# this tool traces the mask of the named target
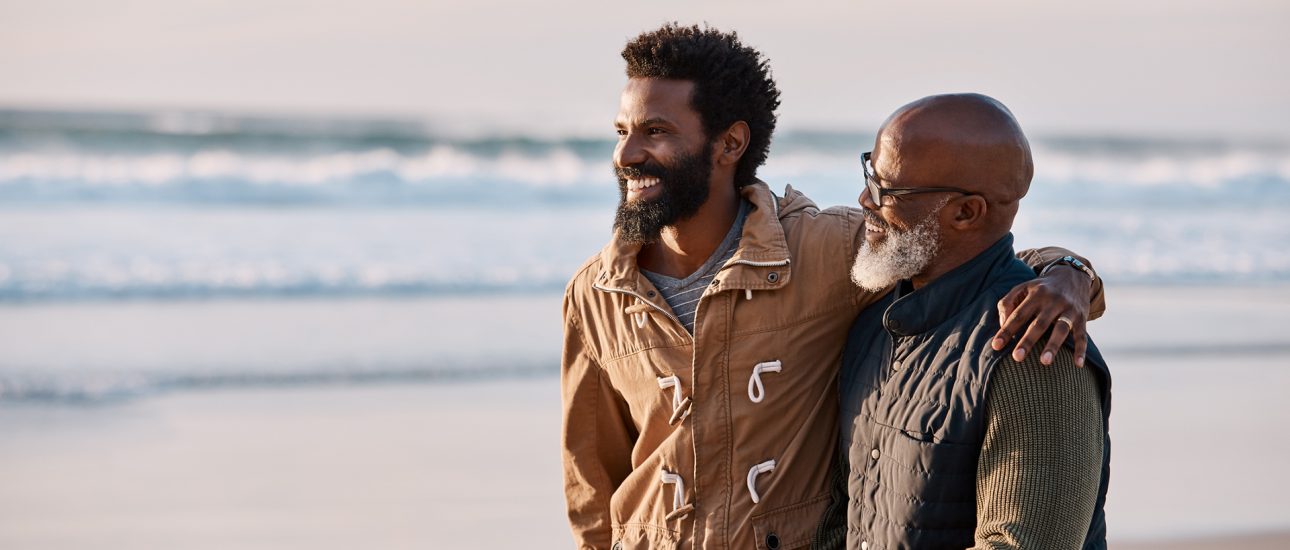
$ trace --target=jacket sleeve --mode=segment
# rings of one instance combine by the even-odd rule
[[[562,412],[562,462],[567,511],[576,548],[606,550],[611,546],[610,497],[631,470],[630,458],[636,431],[630,420],[626,404],[611,385],[601,366],[585,344],[584,327],[566,295],[564,307],[564,337],[561,372]]]
[[[1089,260],[1078,254],[1060,247],[1044,247],[1024,250],[1017,253],[1018,259],[1035,269],[1036,274],[1052,262],[1068,255],[1073,256],[1092,269],[1092,264]],[[1098,276],[1092,283],[1092,293],[1088,320],[1096,320],[1104,314],[1106,305],[1102,279]]]

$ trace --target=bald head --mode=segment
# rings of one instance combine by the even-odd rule
[[[863,288],[878,289],[901,279],[910,279],[917,288],[977,256],[1010,231],[1022,197],[1026,194],[1034,171],[1028,141],[1010,111],[995,99],[978,94],[957,94],[926,97],[897,109],[881,127],[871,158],[873,174],[879,186],[893,189],[891,199],[873,203],[872,191],[862,191],[860,198],[869,228],[853,269],[853,279]],[[910,192],[925,187],[924,193]]]
[[[1010,111],[995,99],[979,94],[947,94],[923,98],[902,107],[889,117],[880,130],[873,157],[875,168],[880,177],[900,186],[954,186],[981,194],[995,207],[1015,214],[1016,202],[1026,195],[1033,173],[1033,162],[1027,139]]]

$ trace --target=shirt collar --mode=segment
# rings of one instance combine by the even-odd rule
[[[1012,234],[1008,233],[974,258],[916,290],[905,280],[896,286],[894,302],[888,307],[883,317],[884,326],[893,334],[905,336],[927,332],[960,313],[965,308],[977,301],[985,291],[994,286],[1006,283],[1010,287],[1035,276],[1033,272],[1015,257]]]

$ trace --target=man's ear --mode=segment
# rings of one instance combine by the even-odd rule
[[[953,215],[951,225],[961,231],[979,228],[987,223],[987,216],[989,212],[989,206],[985,198],[979,195],[967,195],[950,200],[948,204]]]
[[[715,142],[715,163],[719,165],[730,166],[736,165],[748,147],[750,132],[748,124],[743,121],[737,121],[719,135]]]

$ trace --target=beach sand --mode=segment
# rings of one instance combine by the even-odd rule
[[[1151,542],[1144,542],[1110,545],[1117,550],[1230,550],[1234,549],[1245,550],[1284,550],[1290,547],[1290,532],[1260,534],[1240,534],[1225,536],[1212,536],[1193,539],[1176,539]]]
[[[558,384],[553,365],[549,374],[521,379],[243,389],[199,389],[87,405],[0,402],[0,549],[155,548],[481,548],[501,545],[542,549],[569,548],[560,477]],[[1290,446],[1280,432],[1290,413],[1284,390],[1290,386],[1289,288],[1123,288],[1110,288],[1111,312],[1091,327],[1114,370],[1113,475],[1108,510],[1113,549],[1290,548],[1290,525],[1281,496],[1290,492],[1290,477],[1282,472]],[[536,306],[546,324],[556,315]],[[558,295],[548,305],[558,311]]]
[[[0,413],[0,549],[56,549],[101,548],[236,549],[482,548],[519,545],[526,548],[566,548],[570,539],[564,518],[558,441],[559,415],[556,378],[518,382],[198,392],[140,400],[128,404],[84,407],[8,406]]]

